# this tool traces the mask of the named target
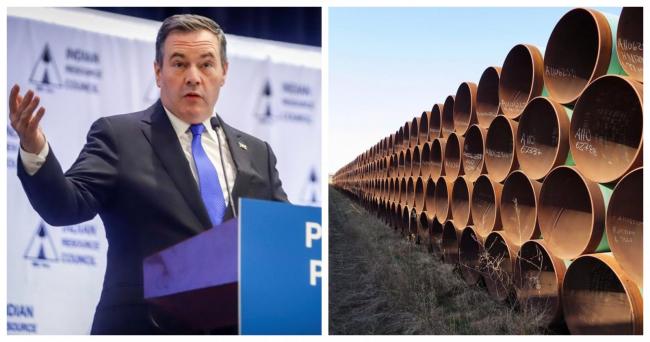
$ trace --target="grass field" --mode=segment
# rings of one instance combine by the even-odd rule
[[[330,334],[541,334],[551,333],[542,327],[538,315],[530,314],[517,310],[510,304],[495,302],[481,286],[468,286],[454,267],[442,262],[424,247],[407,240],[338,190],[329,188],[329,320]]]

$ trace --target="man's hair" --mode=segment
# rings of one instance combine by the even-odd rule
[[[203,16],[191,14],[179,14],[168,17],[164,20],[158,32],[156,40],[156,61],[160,67],[163,63],[163,51],[164,43],[168,35],[174,31],[187,32],[192,32],[202,30],[206,30],[214,34],[218,39],[220,46],[221,63],[224,67],[227,62],[226,47],[226,40],[224,32],[218,24],[213,20]]]

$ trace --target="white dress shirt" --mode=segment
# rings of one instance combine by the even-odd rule
[[[206,127],[201,137],[203,147],[214,167],[217,172],[224,197],[225,204],[229,206],[229,193],[231,193],[234,185],[236,174],[236,168],[233,161],[223,129],[219,127],[214,130],[211,125],[209,117],[202,124]],[[178,139],[184,154],[189,164],[194,180],[198,183],[198,177],[191,149],[192,135],[189,124],[183,121],[173,114],[166,108],[164,108]],[[31,153],[24,150],[21,147],[19,152],[25,169],[30,176],[35,174],[43,164],[49,152],[49,148],[47,140],[44,147],[38,154]],[[223,164],[223,168],[221,162],[221,155],[224,157]],[[221,154],[218,150],[221,146]]]

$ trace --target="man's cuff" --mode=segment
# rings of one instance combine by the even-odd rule
[[[41,167],[44,163],[49,152],[49,146],[46,140],[42,150],[38,154],[32,153],[25,151],[21,146],[19,153],[25,170],[28,175],[33,176]]]

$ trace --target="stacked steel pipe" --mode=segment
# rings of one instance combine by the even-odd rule
[[[527,44],[516,45],[510,50],[501,67],[491,66],[485,69],[478,83],[462,82],[456,92],[406,123],[337,172],[333,178],[333,185],[349,193],[396,230],[429,248],[446,262],[456,264],[468,284],[484,283],[492,296],[498,300],[515,299],[523,310],[535,310],[548,325],[565,322],[571,332],[581,334],[641,334],[643,330],[642,269],[643,250],[642,185],[643,109],[642,8],[624,8],[619,18],[592,9],[576,8],[566,13],[553,29],[543,56],[537,47]]]

